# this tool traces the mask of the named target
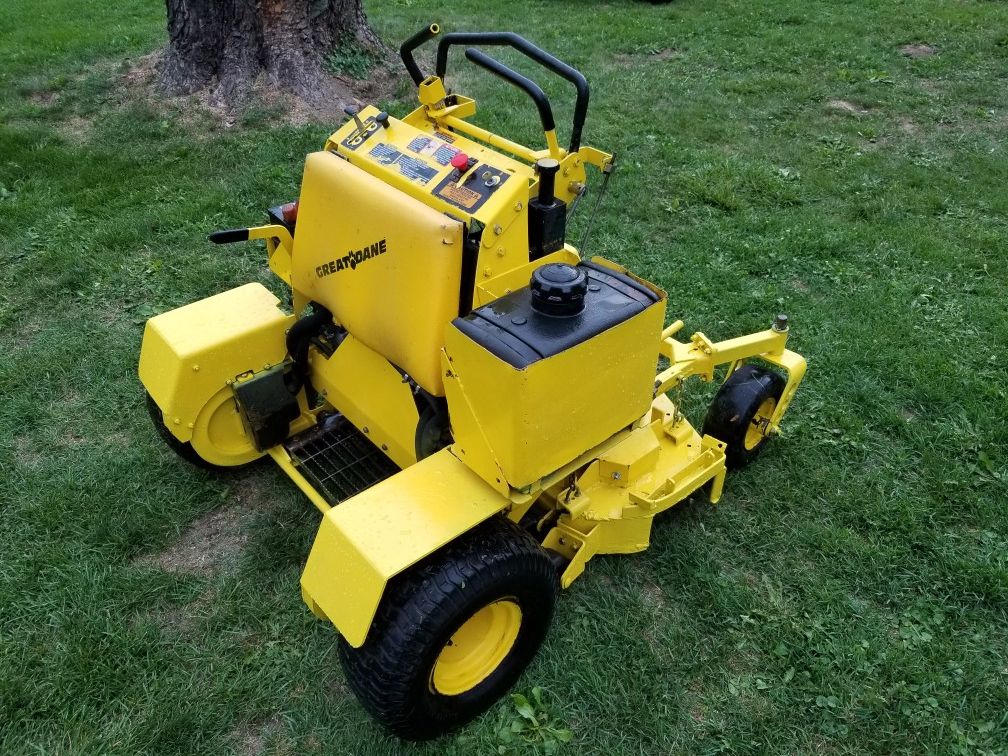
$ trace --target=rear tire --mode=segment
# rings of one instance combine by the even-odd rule
[[[551,621],[558,585],[556,572],[546,552],[531,537],[503,516],[495,516],[390,582],[362,647],[354,648],[341,638],[338,655],[350,684],[368,712],[395,735],[412,741],[436,737],[469,721],[490,707],[514,684],[540,647]]]
[[[750,462],[759,454],[767,439],[760,427],[773,412],[784,390],[785,380],[776,372],[747,363],[737,368],[722,385],[711,404],[704,422],[702,433],[710,435],[726,444],[726,466],[731,469],[741,468]]]

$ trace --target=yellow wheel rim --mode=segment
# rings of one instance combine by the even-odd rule
[[[456,630],[437,658],[432,672],[432,684],[435,691],[444,695],[458,695],[472,689],[488,677],[501,663],[511,650],[520,630],[523,614],[517,603],[509,599],[503,599],[487,605],[477,611]]]
[[[769,420],[776,405],[776,398],[769,397],[762,402],[747,429],[744,441],[745,450],[752,450],[762,442],[765,438],[764,428]]]

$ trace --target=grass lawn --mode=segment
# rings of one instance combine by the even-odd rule
[[[689,501],[657,523],[651,550],[634,557],[600,557],[561,599],[551,636],[516,690],[540,689],[553,724],[572,733],[567,753],[1008,753],[1008,191],[1008,4],[978,0],[680,0],[661,6],[627,0],[460,1],[372,0],[366,7],[384,38],[397,42],[432,19],[452,30],[513,29],[583,70],[594,88],[585,141],[618,151],[622,162],[596,223],[591,251],[623,262],[670,291],[669,315],[716,339],[766,327],[777,310],[792,316],[794,346],[811,364],[780,438],[754,466],[730,478],[720,505]],[[453,736],[423,747],[403,744],[377,730],[349,691],[335,658],[335,633],[302,605],[297,580],[317,523],[316,511],[269,462],[232,475],[206,474],[183,464],[159,443],[145,412],[135,366],[145,318],[251,280],[270,281],[259,245],[213,247],[204,240],[210,229],[262,222],[264,207],[295,197],[304,153],[319,148],[335,124],[278,125],[270,106],[254,108],[232,126],[134,96],[122,72],[164,41],[164,4],[139,0],[8,0],[0,40],[0,535],[0,753],[288,753],[389,754],[533,753],[557,744],[548,731],[501,739],[519,713],[510,699]],[[481,72],[461,72],[456,81],[481,99],[480,123],[537,144],[532,104]],[[570,123],[567,89],[549,82],[559,123]],[[710,394],[703,385],[692,400],[696,420]],[[569,236],[577,244],[587,212]],[[389,110],[413,108],[408,95]]]

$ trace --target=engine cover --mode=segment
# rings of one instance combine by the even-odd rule
[[[664,292],[597,258],[576,267],[588,278],[582,312],[562,317],[541,312],[533,304],[533,291],[526,286],[454,320],[445,340],[449,371],[457,380],[447,383],[456,449],[464,461],[476,456],[468,450],[488,446],[497,467],[511,487],[522,489],[564,465],[647,414],[653,397],[655,371],[666,300]],[[473,423],[465,422],[461,415],[471,414]]]

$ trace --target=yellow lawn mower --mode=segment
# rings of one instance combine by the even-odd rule
[[[239,467],[268,454],[323,514],[300,581],[310,611],[334,624],[341,636],[339,655],[349,681],[365,708],[390,731],[411,740],[436,736],[480,714],[512,686],[546,637],[558,588],[568,588],[594,556],[646,550],[654,517],[704,487],[712,503],[720,498],[727,469],[747,464],[775,434],[805,371],[805,359],[787,349],[788,319],[780,314],[766,331],[717,342],[698,332],[680,342],[681,319],[665,327],[666,292],[601,256],[585,260],[566,240],[567,219],[586,192],[588,167],[601,173],[602,190],[616,166],[613,154],[580,143],[590,94],[583,74],[513,33],[448,33],[438,37],[435,75],[424,76],[413,57],[414,49],[440,34],[433,24],[403,43],[401,56],[418,89],[419,107],[401,120],[370,106],[348,112],[349,118],[305,164],[299,201],[271,208],[269,225],[215,232],[211,242],[264,239],[270,268],[291,289],[292,313],[264,287],[254,282],[154,317],[146,325],[138,368],[151,413],[164,440],[187,460],[210,467]],[[538,110],[546,146],[535,150],[472,124],[476,102],[444,86],[451,47],[463,45],[465,58],[526,92]],[[558,142],[550,102],[539,86],[479,49],[506,45],[573,85],[576,99],[569,145]],[[698,432],[672,399],[691,375],[711,381],[720,365],[726,376]]]

